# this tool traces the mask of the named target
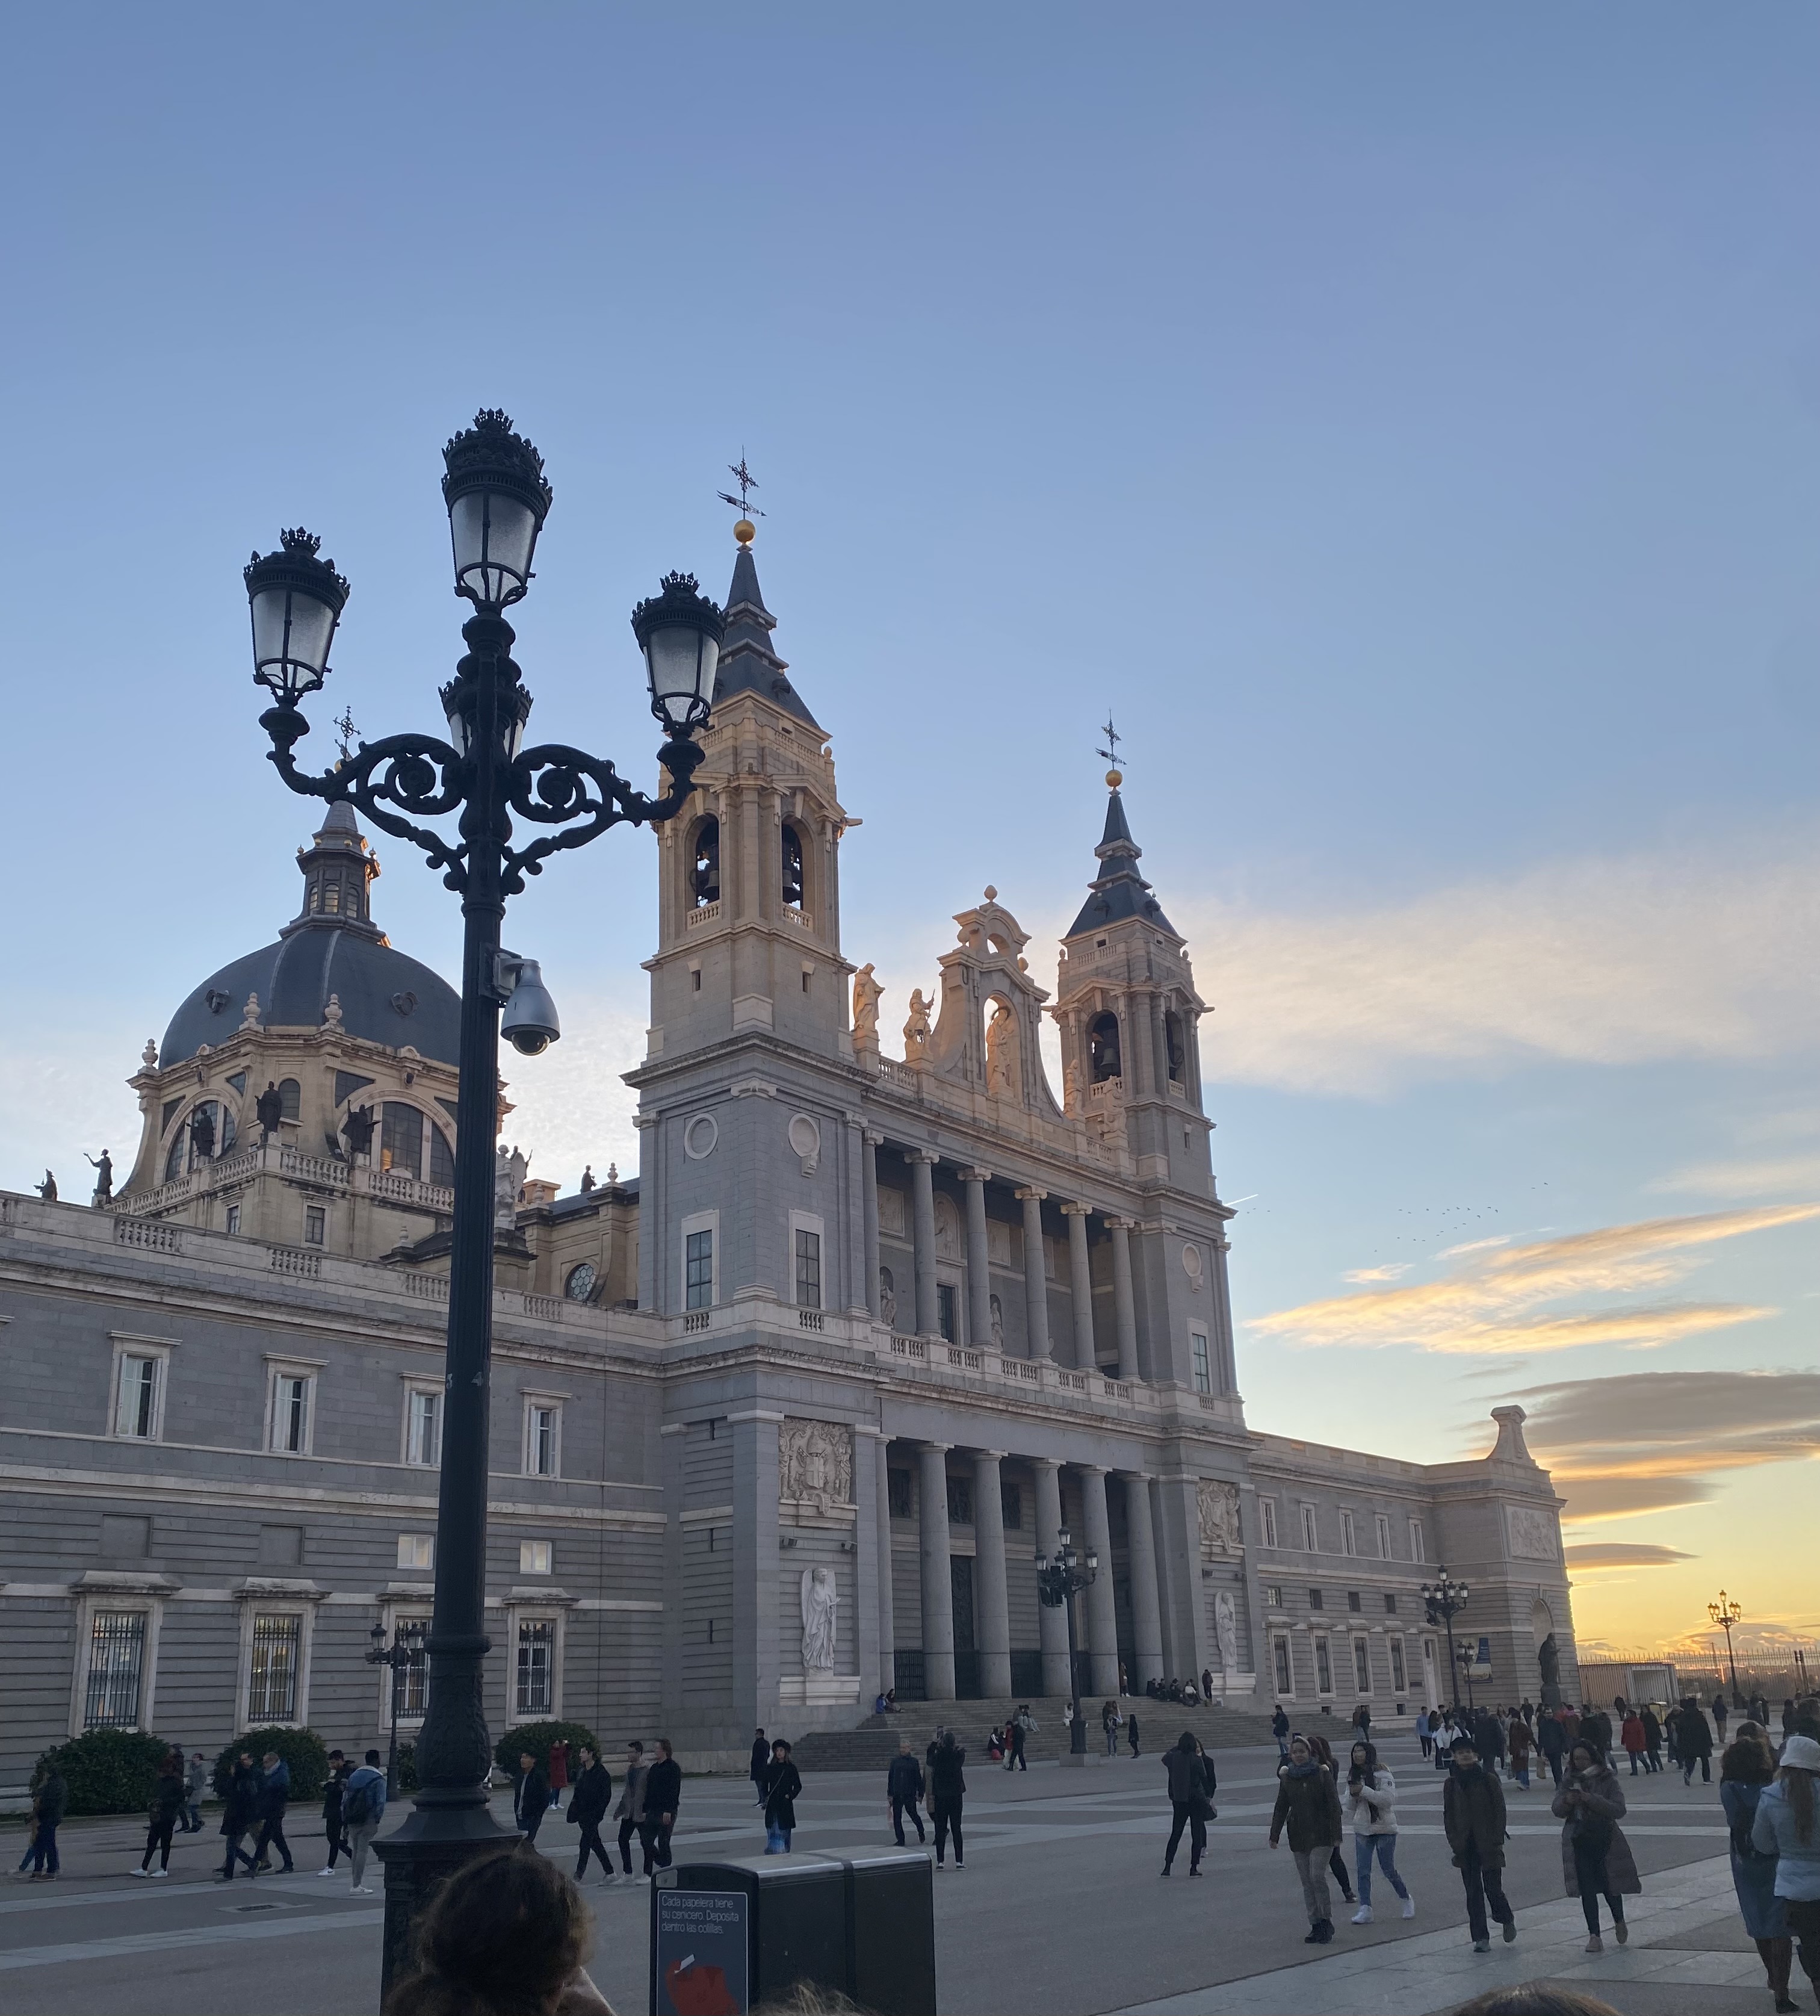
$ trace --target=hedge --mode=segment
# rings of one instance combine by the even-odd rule
[[[496,1746],[494,1759],[499,1770],[509,1777],[517,1777],[520,1755],[528,1752],[547,1770],[551,1746],[559,1739],[567,1743],[571,1784],[579,1768],[575,1753],[584,1744],[599,1755],[599,1743],[592,1731],[582,1724],[563,1721],[538,1721],[507,1730]]]
[[[70,1814],[145,1813],[151,1802],[160,1766],[174,1747],[151,1734],[121,1730],[101,1729],[88,1732],[44,1752],[38,1761],[31,1783],[35,1790],[54,1765],[67,1781]]]
[[[263,1727],[246,1731],[221,1751],[213,1769],[212,1784],[218,1796],[225,1797],[231,1786],[233,1767],[241,1751],[249,1751],[257,1766],[268,1751],[275,1752],[288,1766],[290,1776],[290,1799],[293,1802],[304,1802],[319,1798],[329,1773],[326,1746],[312,1729],[291,1727]]]

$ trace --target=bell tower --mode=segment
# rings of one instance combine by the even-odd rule
[[[646,966],[651,976],[650,1059],[682,1055],[750,1031],[765,1031],[794,1046],[843,1062],[850,1059],[849,986],[852,968],[840,952],[839,849],[849,820],[839,804],[828,739],[791,682],[772,641],[776,621],[764,604],[751,549],[756,528],[742,516],[710,725],[701,738],[704,756],[689,805],[660,834],[659,949]]]

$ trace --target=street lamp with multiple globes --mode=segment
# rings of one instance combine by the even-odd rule
[[[274,700],[260,719],[273,743],[268,758],[293,791],[357,806],[376,827],[417,845],[462,900],[464,921],[455,1195],[433,1608],[427,1641],[428,1696],[418,1744],[414,1812],[382,1847],[387,1897],[383,1991],[409,1959],[412,1917],[429,1891],[473,1855],[511,1840],[487,1810],[491,1748],[484,1705],[485,1548],[498,1042],[502,1024],[517,1047],[534,1054],[556,1035],[553,1010],[533,964],[500,950],[505,904],[554,851],[584,844],[620,823],[662,823],[685,805],[703,754],[696,738],[709,720],[723,615],[689,575],[672,574],[631,617],[646,667],[652,710],[667,734],[658,758],[670,787],[655,800],[633,790],[609,762],[563,744],[521,746],[531,700],[510,653],[515,635],[502,613],[527,592],[537,539],[552,499],[540,455],[499,411],[484,411],[447,444],[443,489],[451,527],[455,592],[473,606],[454,679],[440,692],[451,740],[407,733],[365,744],[324,774],[300,772],[294,747],[309,730],[298,703],[322,685],[349,585],[301,529],[246,567],[257,680]],[[417,822],[459,814],[457,835],[447,837]],[[514,846],[513,816],[544,832]]]
[[[1465,1608],[1469,1597],[1469,1586],[1451,1579],[1444,1564],[1434,1580],[1421,1583],[1419,1592],[1426,1607],[1426,1620],[1430,1625],[1444,1624],[1447,1633],[1451,1673],[1457,1676],[1464,1670],[1460,1653],[1456,1651],[1452,1627],[1454,1618]],[[1454,1685],[1454,1707],[1458,1709],[1457,1679]],[[1469,1672],[1466,1676],[1469,1701],[1472,1692]]]
[[[1732,1629],[1742,1618],[1742,1607],[1721,1589],[1717,1602],[1707,1605],[1710,1620],[1722,1629],[1725,1636],[1734,1707],[1741,1711],[1745,1705],[1739,1683],[1732,1645]]]
[[[376,1622],[370,1629],[371,1648],[361,1656],[367,1664],[388,1667],[390,1673],[390,1741],[386,1777],[386,1790],[388,1800],[396,1798],[397,1789],[397,1730],[404,1675],[421,1651],[421,1636],[407,1637],[401,1626],[395,1629],[391,1645],[387,1646],[384,1624]]]
[[[1044,1607],[1063,1608],[1066,1622],[1070,1679],[1071,1755],[1084,1759],[1087,1753],[1086,1734],[1081,1705],[1074,1597],[1095,1582],[1099,1564],[1096,1553],[1089,1550],[1083,1563],[1073,1548],[1070,1532],[1064,1527],[1058,1533],[1055,1556],[1038,1555],[1036,1566],[1039,1599]]]

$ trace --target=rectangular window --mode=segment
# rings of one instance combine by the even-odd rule
[[[308,1374],[278,1370],[273,1373],[268,1447],[275,1453],[306,1454],[309,1450],[315,1379]]]
[[[1275,1689],[1279,1696],[1286,1697],[1293,1694],[1289,1643],[1288,1637],[1279,1636],[1272,1640]]]
[[[944,1283],[937,1284],[938,1325],[939,1334],[951,1345],[959,1344],[958,1291],[954,1285]]]
[[[1314,1641],[1318,1692],[1324,1694],[1332,1694],[1333,1688],[1329,1640],[1324,1635],[1315,1636]]]
[[[1267,1605],[1274,1609],[1280,1611],[1284,1607],[1284,1586],[1272,1584],[1265,1586],[1264,1597]]]
[[[434,1561],[434,1535],[427,1534],[401,1534],[397,1537],[397,1565],[400,1569],[418,1570],[433,1570]]]
[[[421,1720],[427,1705],[427,1658],[425,1644],[429,1629],[428,1618],[399,1618],[397,1627],[397,1640],[411,1652],[410,1663],[400,1670],[396,1679],[399,1719]]]
[[[1394,1693],[1400,1696],[1407,1693],[1408,1689],[1404,1640],[1400,1636],[1392,1636],[1390,1640],[1390,1666]]]
[[[1022,1529],[1022,1503],[1020,1488],[1016,1483],[1001,1482],[1002,1524],[1006,1531],[1018,1531]]]
[[[1273,1499],[1260,1499],[1264,1545],[1268,1548],[1275,1549],[1279,1546],[1278,1539],[1276,1508]]]
[[[253,1622],[248,1696],[248,1722],[254,1726],[291,1723],[296,1719],[303,1619],[298,1615],[255,1615]]]
[[[1384,1611],[1387,1615],[1395,1615],[1397,1612],[1397,1597],[1394,1593],[1385,1593],[1383,1598]]]
[[[142,1611],[96,1611],[91,1625],[84,1729],[136,1727],[138,1720],[148,1614]]]
[[[520,1542],[520,1571],[522,1574],[545,1575],[551,1574],[552,1565],[552,1543],[547,1540],[527,1540]]]
[[[818,1309],[822,1307],[822,1291],[821,1238],[819,1233],[799,1227],[795,1233],[795,1266],[797,1306]]]
[[[304,1244],[320,1246],[325,1243],[326,1222],[326,1211],[324,1208],[311,1206],[305,1209]]]
[[[1412,1561],[1417,1564],[1425,1563],[1426,1559],[1423,1526],[1420,1519],[1412,1519],[1409,1523]]]
[[[439,1465],[442,1395],[438,1391],[413,1388],[408,1394],[405,1462],[414,1466],[433,1467]]]
[[[525,1620],[520,1622],[518,1636],[515,1713],[521,1718],[548,1718],[553,1712],[553,1669],[556,1626],[554,1620]]]
[[[1369,1642],[1368,1639],[1358,1638],[1353,1640],[1354,1675],[1357,1691],[1362,1695],[1371,1692],[1369,1658]]]
[[[714,1297],[714,1233],[710,1229],[689,1233],[685,1240],[685,1307],[691,1310],[711,1307]]]
[[[1203,1333],[1191,1332],[1191,1352],[1195,1389],[1200,1394],[1209,1394],[1211,1390],[1211,1384],[1207,1338]]]
[[[149,1440],[157,1438],[159,1386],[164,1361],[159,1356],[128,1353],[120,1357],[115,1431],[117,1436]]]
[[[1376,1515],[1375,1521],[1378,1553],[1380,1558],[1388,1559],[1391,1558],[1390,1522],[1388,1516],[1381,1514]]]
[[[911,1471],[893,1467],[887,1472],[887,1496],[890,1516],[894,1519],[909,1520],[915,1517],[913,1478]]]
[[[1300,1507],[1300,1519],[1304,1550],[1312,1552],[1318,1550],[1318,1535],[1315,1510],[1311,1506],[1304,1505]]]
[[[227,1207],[225,1216],[225,1231],[230,1236],[238,1235],[240,1227],[241,1207],[238,1204],[232,1204]]]
[[[1348,1590],[1347,1593],[1348,1612],[1357,1615],[1362,1611],[1361,1593],[1357,1590]]]
[[[1340,1521],[1343,1553],[1349,1556],[1356,1556],[1358,1550],[1354,1515],[1349,1510],[1341,1510]]]
[[[971,1482],[967,1479],[950,1476],[947,1482],[948,1514],[951,1524],[970,1525],[974,1521]]]
[[[527,1409],[525,1473],[531,1476],[554,1477],[558,1474],[559,1409],[552,1405],[531,1402]]]

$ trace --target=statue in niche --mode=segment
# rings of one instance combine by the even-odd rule
[[[256,1118],[261,1128],[262,1141],[268,1141],[278,1133],[282,1118],[283,1100],[275,1082],[268,1081],[267,1088],[256,1099],[254,1109]]]
[[[351,1161],[370,1156],[372,1139],[377,1124],[372,1106],[369,1104],[351,1108],[343,1124],[341,1131]]]
[[[191,1118],[189,1129],[191,1146],[196,1158],[206,1161],[212,1159],[214,1153],[215,1132],[212,1112],[209,1105],[205,1103],[196,1109]]]
[[[92,1199],[93,1206],[99,1208],[111,1202],[113,1170],[110,1151],[104,1147],[99,1159],[89,1157],[85,1153],[85,1158],[97,1172]]]
[[[783,1501],[809,1503],[822,1512],[852,1503],[852,1462],[851,1431],[840,1424],[819,1420],[787,1420],[779,1427],[779,1496]]]
[[[1236,1485],[1222,1480],[1208,1479],[1200,1482],[1198,1499],[1200,1532],[1203,1546],[1218,1552],[1236,1553],[1240,1546],[1238,1494]]]
[[[1221,1589],[1215,1598],[1215,1634],[1224,1673],[1234,1674],[1239,1670],[1236,1607],[1232,1593]]]
[[[897,1309],[894,1276],[889,1268],[881,1265],[879,1270],[879,1319],[883,1323],[894,1327]]]
[[[836,1663],[836,1619],[839,1599],[833,1570],[824,1565],[804,1569],[800,1579],[800,1603],[802,1622],[801,1657],[805,1673],[833,1673]]]
[[[857,1043],[874,1048],[877,1046],[879,1003],[883,990],[874,977],[874,965],[869,962],[854,973],[852,992],[852,1021],[854,1040]]]
[[[1005,1340],[1002,1305],[999,1297],[995,1293],[989,1297],[991,1344],[995,1350],[1002,1351]]]
[[[1559,1653],[1554,1633],[1551,1631],[1545,1636],[1538,1649],[1538,1658],[1541,1679],[1545,1687],[1559,1686]]]
[[[997,1002],[986,1031],[985,1042],[987,1090],[995,1096],[1014,1096],[1017,1094],[1018,1036],[1016,1014],[1009,1003]]]
[[[925,1060],[928,1042],[933,1032],[930,1010],[931,1005],[919,988],[912,990],[910,999],[910,1013],[903,1030],[905,1063],[918,1064]]]
[[[528,1168],[528,1159],[516,1147],[509,1150],[502,1144],[497,1148],[495,1184],[495,1224],[496,1231],[512,1232],[516,1228],[516,1214]]]
[[[1071,1059],[1063,1063],[1063,1111],[1069,1114],[1074,1115],[1079,1112],[1078,1075],[1077,1067]]]
[[[54,1173],[47,1168],[42,1183],[34,1186],[38,1193],[45,1202],[53,1202],[59,1201],[59,1194]]]

